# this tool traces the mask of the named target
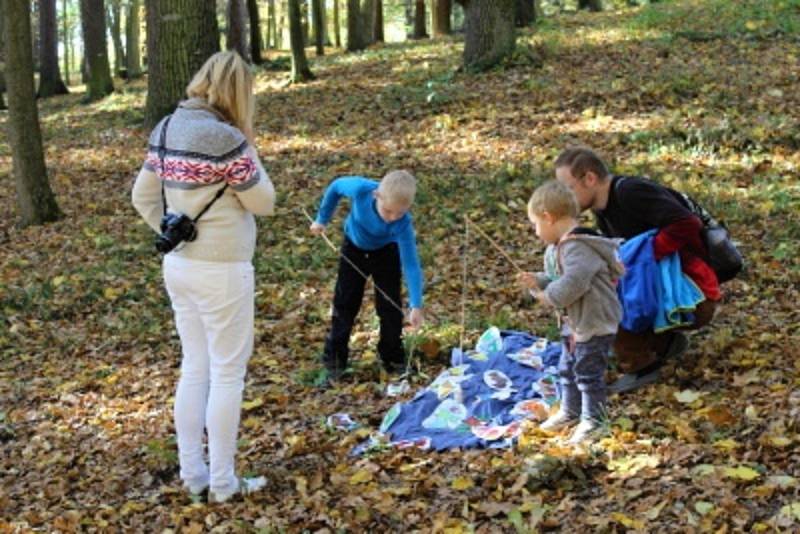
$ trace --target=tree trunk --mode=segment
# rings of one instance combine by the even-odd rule
[[[335,45],[337,48],[341,48],[341,40],[340,21],[340,17],[339,0],[333,0],[333,17],[334,31]]]
[[[316,56],[324,56],[324,39],[325,35],[323,19],[323,8],[324,10],[323,0],[312,0],[312,11],[314,32],[316,52]]]
[[[5,57],[8,67],[7,83],[9,106],[7,125],[9,145],[11,149],[20,223],[23,227],[57,220],[62,216],[49,184],[44,158],[37,106],[35,101],[30,10],[30,0],[2,0],[3,22],[0,32],[4,35]]]
[[[308,2],[310,0],[301,0],[300,6],[301,10],[301,18],[303,34],[303,38],[304,46],[308,46],[310,39],[310,12]]]
[[[384,34],[383,0],[374,0],[374,13],[372,23],[373,21],[373,33],[372,38],[373,42],[378,42],[382,43],[385,39]]]
[[[602,0],[579,0],[578,5],[579,9],[587,9],[594,12],[598,12],[602,11]]]
[[[114,48],[114,71],[118,76],[123,73],[125,64],[124,49],[122,44],[121,31],[121,17],[122,9],[120,0],[109,0],[108,11],[108,23]]]
[[[366,48],[366,39],[364,38],[363,19],[361,12],[360,4],[360,0],[348,0],[347,19],[348,30],[347,47],[347,51],[358,51]]]
[[[290,40],[292,55],[292,62],[291,83],[301,83],[315,78],[309,67],[305,53],[303,38],[303,30],[301,17],[300,0],[288,0]]]
[[[434,0],[433,7],[433,36],[440,36],[452,34],[451,18],[452,8],[452,0]]]
[[[107,50],[104,0],[80,0],[81,15],[84,43],[84,51],[88,66],[88,75],[86,101],[98,100],[109,94],[114,90]]]
[[[146,5],[148,76],[148,88],[145,115],[145,125],[151,128],[164,116],[173,111],[180,99],[184,97],[186,87],[191,78],[209,57],[219,50],[219,30],[217,24],[215,1],[211,0],[147,0]]]
[[[534,0],[516,0],[516,6],[515,23],[517,27],[526,27],[532,25],[536,20],[536,12]]]
[[[459,0],[465,11],[465,34],[464,67],[470,71],[480,71],[490,68],[512,53],[515,47],[515,18],[516,0]]]
[[[7,109],[7,107],[2,94],[6,91],[6,86],[4,74],[5,57],[6,57],[4,50],[4,13],[3,0],[0,0],[0,109]]]
[[[406,36],[407,39],[413,39],[413,32],[415,19],[414,12],[415,0],[404,0],[404,12],[405,16]]]
[[[250,62],[250,57],[247,40],[247,14],[244,0],[229,0],[227,12],[227,33],[226,46],[228,50],[236,50],[245,61]]]
[[[62,0],[62,19],[63,23],[62,28],[62,32],[64,52],[64,79],[67,86],[70,85],[70,45],[71,37],[68,24],[67,0]]]
[[[373,38],[374,34],[374,6],[375,0],[362,0],[360,7],[360,12],[362,16],[362,27],[364,43],[366,47],[371,46],[374,42]]]
[[[277,41],[275,33],[276,29],[276,23],[275,0],[268,0],[267,28],[266,31],[266,48],[272,49],[277,47]]]
[[[247,0],[248,11],[250,24],[250,47],[252,62],[257,65],[259,65],[263,63],[261,52],[263,45],[261,34],[260,18],[257,0]]]
[[[128,9],[126,19],[126,65],[127,75],[129,79],[134,79],[140,77],[142,73],[141,60],[140,37],[140,9],[141,5],[140,0],[128,0]]]
[[[283,49],[284,39],[283,41],[286,15],[287,8],[289,7],[281,2],[281,7],[280,16],[277,20],[277,27],[275,35],[276,41],[276,48]]]
[[[40,9],[39,16],[41,41],[40,74],[38,97],[47,97],[59,94],[67,94],[68,90],[61,78],[58,62],[58,44],[56,10],[56,0],[39,0]]]
[[[426,29],[426,13],[425,0],[416,0],[415,9],[413,39],[420,39],[428,37]]]

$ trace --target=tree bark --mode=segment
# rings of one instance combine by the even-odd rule
[[[374,0],[373,28],[373,33],[372,38],[373,42],[378,42],[382,43],[385,39],[384,34],[384,23],[383,4],[383,0]]]
[[[425,0],[416,0],[415,7],[413,39],[420,39],[428,37],[426,26],[426,13]]]
[[[452,34],[451,16],[452,10],[452,0],[434,0],[433,7],[433,36],[440,36]]]
[[[80,0],[81,15],[84,43],[84,51],[88,66],[88,73],[86,100],[91,102],[102,98],[114,91],[107,49],[104,0]]]
[[[467,71],[479,71],[488,69],[497,64],[504,58],[512,53],[515,47],[515,18],[516,0],[458,0],[465,10],[465,33],[464,66]]]
[[[236,50],[245,61],[250,62],[250,55],[247,40],[247,14],[244,0],[228,0],[227,19],[227,33],[226,46],[228,50]]]
[[[275,35],[276,29],[276,23],[275,0],[268,0],[267,26],[265,43],[267,48],[272,49],[277,47],[277,40]]]
[[[314,32],[316,53],[317,56],[324,56],[324,41],[325,35],[323,19],[323,8],[324,10],[323,0],[312,0],[312,11]]]
[[[536,20],[536,13],[534,0],[516,0],[516,6],[515,23],[517,27],[526,27],[532,25]]]
[[[348,0],[347,19],[348,30],[347,47],[347,51],[357,51],[365,49],[367,45],[364,37],[363,18],[359,0]]]
[[[40,52],[40,76],[38,97],[48,97],[59,94],[65,94],[69,92],[61,77],[58,62],[58,42],[56,12],[56,0],[39,0],[39,16],[41,41]]]
[[[603,10],[602,4],[602,0],[579,0],[578,5],[579,9],[587,9],[594,12],[599,12]]]
[[[128,0],[128,7],[126,19],[126,65],[127,75],[129,79],[135,79],[142,75],[140,39],[140,12],[141,4],[140,0]]]
[[[7,125],[9,144],[11,148],[14,175],[16,184],[18,210],[22,227],[54,221],[61,217],[61,213],[49,184],[42,146],[42,140],[34,88],[32,42],[29,0],[2,0],[0,7],[4,13],[1,30],[5,47],[5,57],[8,67],[7,83],[9,106]]]
[[[291,83],[301,83],[315,78],[309,67],[305,52],[301,17],[300,0],[288,0],[290,40],[292,55],[292,62]]]
[[[374,0],[362,0],[360,7],[360,11],[362,18],[362,28],[364,43],[367,48],[374,43],[373,37],[374,33]]]
[[[340,17],[339,0],[333,0],[333,19],[334,31],[335,45],[337,48],[341,48],[341,40],[340,21]]]
[[[211,0],[147,0],[146,6],[148,74],[148,89],[145,113],[145,125],[151,128],[165,115],[173,111],[180,99],[184,97],[186,87],[191,78],[209,57],[219,50],[219,30],[217,24],[215,1]]]
[[[257,65],[259,65],[263,63],[261,52],[263,47],[261,32],[260,18],[257,0],[247,0],[247,8],[249,16],[250,26],[250,49],[252,62]]]
[[[120,0],[109,0],[108,9],[108,23],[114,48],[114,71],[117,75],[121,75],[124,69],[125,63],[125,55],[121,35],[122,27],[121,18],[122,8]]]

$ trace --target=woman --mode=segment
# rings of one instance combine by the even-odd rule
[[[134,207],[158,234],[159,250],[168,251],[163,260],[164,281],[172,303],[183,355],[174,409],[182,482],[195,495],[209,488],[209,502],[223,502],[237,493],[248,493],[264,486],[264,478],[238,479],[233,468],[246,366],[252,352],[254,333],[254,275],[252,263],[256,234],[254,215],[273,215],[276,192],[254,149],[253,122],[254,107],[253,82],[248,66],[235,51],[215,53],[200,69],[187,87],[188,99],[156,126],[150,137],[147,158],[135,182],[132,195]],[[203,428],[208,432],[209,466],[203,456]],[[195,219],[196,237],[185,229],[188,220]],[[186,216],[180,225],[169,225],[181,214]]]

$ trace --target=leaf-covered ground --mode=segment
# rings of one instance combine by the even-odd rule
[[[457,39],[380,47],[358,55],[333,54],[312,64],[320,79],[307,85],[283,87],[284,73],[264,70],[258,74],[258,147],[280,193],[278,216],[258,223],[256,347],[247,381],[238,462],[242,473],[266,473],[269,489],[244,501],[214,506],[191,502],[179,487],[171,408],[180,352],[149,231],[128,202],[132,180],[143,159],[148,132],[141,127],[144,83],[120,84],[113,97],[86,107],[77,94],[40,103],[50,179],[67,218],[55,224],[21,231],[15,228],[15,195],[7,140],[0,152],[0,531],[329,531],[528,531],[538,529],[590,531],[796,531],[800,526],[800,314],[798,307],[800,272],[800,92],[797,79],[800,36],[799,0],[758,1],[690,0],[615,13],[562,15],[522,34],[518,53],[504,68],[472,78],[456,72],[462,45]],[[538,268],[542,252],[525,218],[524,204],[535,185],[552,174],[551,162],[565,144],[589,143],[606,155],[617,172],[645,173],[694,194],[730,224],[748,260],[748,272],[725,288],[725,301],[713,328],[694,335],[686,358],[666,370],[663,382],[613,401],[605,438],[587,452],[573,453],[530,427],[515,450],[432,453],[405,450],[352,459],[346,452],[377,425],[394,400],[385,396],[386,379],[375,360],[376,322],[371,304],[365,304],[353,339],[354,373],[339,389],[320,390],[310,386],[327,325],[336,265],[335,254],[309,235],[302,209],[312,210],[326,183],[336,175],[355,173],[378,177],[392,167],[413,169],[422,185],[415,213],[426,276],[429,322],[421,334],[408,337],[420,386],[438,373],[459,337],[463,216],[466,212],[526,267]],[[477,236],[468,245],[467,343],[489,324],[554,334],[550,314],[523,301],[513,283],[514,268]],[[346,411],[368,429],[348,434],[325,429],[325,416]]]

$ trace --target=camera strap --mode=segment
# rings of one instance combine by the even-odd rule
[[[163,175],[165,166],[164,160],[166,151],[166,136],[168,125],[173,115],[168,115],[161,129],[159,141],[158,153],[159,157],[162,175]],[[224,193],[228,186],[227,182],[223,187],[219,189],[214,197],[200,212],[197,216],[192,219],[195,224]],[[166,215],[167,211],[167,203],[165,193],[164,177],[161,177],[161,192],[163,207],[163,215]]]

